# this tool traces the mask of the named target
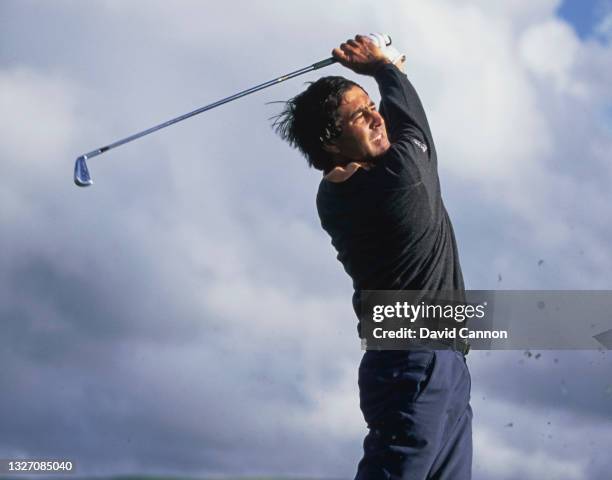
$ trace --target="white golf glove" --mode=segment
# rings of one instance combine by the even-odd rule
[[[392,42],[390,36],[386,34],[376,33],[371,33],[366,36],[376,44],[381,50],[384,55],[388,59],[403,71],[404,63],[406,58],[405,54],[399,52],[396,48],[391,45]]]

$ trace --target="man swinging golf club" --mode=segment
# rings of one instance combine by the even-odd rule
[[[333,58],[355,73],[373,77],[377,81],[381,97],[380,111],[359,84],[338,76],[323,77],[288,102],[275,122],[277,133],[303,153],[309,164],[324,173],[317,196],[317,206],[322,226],[328,233],[338,253],[337,257],[353,280],[354,289],[353,304],[359,317],[360,293],[365,290],[463,291],[464,286],[453,229],[441,197],[435,146],[425,112],[414,88],[400,69],[405,58],[394,49],[387,47],[383,38],[358,35],[332,51]],[[472,444],[471,432],[472,412],[469,404],[471,383],[465,359],[467,345],[454,343],[444,350],[422,349],[402,351],[366,351],[359,367],[360,405],[369,430],[364,442],[364,453],[355,479],[465,480],[471,478]]]

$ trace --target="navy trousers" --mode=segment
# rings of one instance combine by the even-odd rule
[[[356,480],[471,480],[472,454],[472,411],[469,403],[471,384],[470,376],[463,354],[452,350],[412,350],[408,351],[366,351],[359,369],[360,406],[369,430],[364,442],[364,455],[359,464]]]

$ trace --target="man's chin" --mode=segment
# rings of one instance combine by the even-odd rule
[[[376,149],[371,158],[374,159],[378,159],[388,152],[391,146],[389,142],[385,145],[381,146]]]

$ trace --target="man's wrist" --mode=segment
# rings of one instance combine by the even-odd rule
[[[391,61],[387,59],[386,58],[384,62],[380,62],[374,70],[372,75],[376,77],[377,76],[385,71],[389,70],[390,69],[397,69],[397,66]]]
[[[389,65],[393,65],[393,64],[389,59],[385,58],[375,62],[372,62],[371,67],[369,67],[367,72],[363,72],[367,75],[374,77],[382,70],[387,66]]]

